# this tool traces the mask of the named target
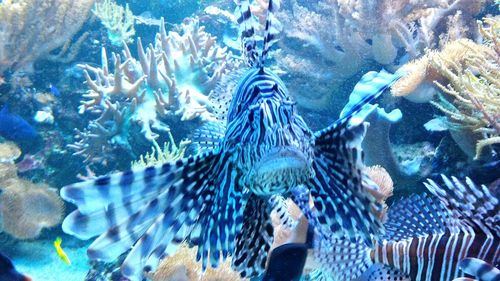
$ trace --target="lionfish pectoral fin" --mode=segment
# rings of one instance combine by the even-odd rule
[[[389,210],[387,220],[385,224],[386,232],[384,238],[388,240],[397,241],[428,235],[443,233],[448,229],[454,234],[459,230],[455,228],[461,223],[453,217],[451,212],[436,199],[424,193],[420,195],[415,194],[400,200],[392,205]]]
[[[64,219],[63,231],[78,237],[88,238],[100,235],[89,247],[88,254],[91,259],[110,261],[114,260],[121,254],[131,249],[122,266],[122,273],[132,280],[141,280],[146,264],[155,267],[162,256],[184,240],[204,207],[212,204],[214,189],[212,181],[220,155],[211,152],[170,163],[104,176],[97,179],[78,183],[62,188],[61,193],[62,198],[77,205],[78,209]]]
[[[374,264],[368,268],[363,275],[358,278],[357,281],[385,281],[389,280],[406,281],[411,281],[411,277],[406,274],[395,268],[394,268],[380,264]]]
[[[326,237],[319,237],[315,236],[313,243],[313,252],[314,262],[320,265],[320,270],[333,276],[335,280],[354,280],[364,274],[373,263],[370,257],[370,248],[364,243],[362,239],[356,239],[354,242],[344,238]]]
[[[209,263],[212,268],[218,267],[220,260],[224,260],[234,253],[236,237],[244,225],[244,212],[247,200],[247,194],[243,192],[243,188],[240,185],[240,176],[235,165],[234,153],[224,152],[221,155],[216,167],[213,168],[218,171],[214,176],[218,188],[211,193],[212,203],[209,205],[205,205],[200,212],[199,219],[194,226],[189,238],[192,243],[198,246],[197,255],[197,260],[201,260],[202,264],[202,270],[205,270]]]
[[[366,129],[364,125],[348,128],[348,122],[344,122],[326,132],[320,133],[316,139],[315,145],[315,159],[313,165],[315,176],[306,185],[311,192],[316,210],[315,213],[320,223],[328,228],[336,236],[354,238],[361,236],[367,244],[372,245],[372,235],[380,235],[383,231],[383,227],[378,217],[382,207],[376,200],[365,188],[363,183],[361,142]]]
[[[362,113],[368,104],[379,96],[391,85],[400,78],[401,74],[391,74],[384,71],[366,73],[355,87],[349,103],[344,109],[339,120],[327,128],[315,133],[315,160],[313,164],[316,176],[307,183],[313,197],[317,211],[318,221],[322,224],[326,224],[333,233],[342,236],[347,236],[353,239],[360,236],[370,245],[373,234],[377,235],[383,232],[383,227],[377,216],[381,209],[380,205],[373,196],[369,194],[363,185],[363,178],[362,169],[364,168],[361,144],[366,131],[366,125],[361,118],[367,115]]]
[[[451,211],[457,214],[461,220],[472,222],[473,225],[477,225],[482,232],[500,233],[500,208],[499,199],[493,195],[489,189],[484,185],[479,186],[474,183],[469,177],[463,182],[454,177],[450,178],[441,174],[443,184],[439,185],[429,178],[424,184],[430,192],[434,195]]]
[[[269,202],[255,195],[250,195],[244,211],[244,226],[238,234],[236,238],[236,247],[232,262],[233,269],[240,272],[241,277],[246,278],[255,277],[263,273],[266,265],[267,258],[273,239],[273,228],[269,212]]]
[[[196,153],[202,153],[215,150],[219,148],[219,145],[225,134],[226,127],[224,123],[220,121],[214,121],[212,122],[208,122],[199,128],[194,131],[192,138],[192,144],[195,148]]]

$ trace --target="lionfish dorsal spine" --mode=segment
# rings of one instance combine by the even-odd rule
[[[250,1],[246,0],[235,0],[237,8],[235,13],[239,27],[240,37],[242,48],[242,52],[248,66],[258,68],[263,67],[270,49],[273,44],[277,41],[278,35],[281,31],[281,24],[276,17],[275,14],[281,5],[281,0],[269,0],[268,6],[266,11],[262,42],[262,47],[260,51],[257,48],[257,31],[260,29],[259,24],[252,13]]]

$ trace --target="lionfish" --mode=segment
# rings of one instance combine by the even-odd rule
[[[330,126],[314,134],[296,112],[296,106],[282,80],[264,65],[267,55],[279,32],[278,23],[274,15],[280,4],[277,0],[269,0],[261,51],[257,49],[256,21],[250,11],[250,1],[237,2],[237,17],[240,28],[243,53],[249,68],[239,81],[228,104],[225,121],[209,124],[197,133],[198,143],[204,147],[204,152],[175,162],[103,176],[95,180],[76,183],[62,188],[61,197],[77,205],[77,209],[65,218],[62,230],[81,239],[87,239],[100,235],[87,250],[89,258],[94,260],[113,261],[124,252],[130,250],[121,267],[123,275],[133,280],[140,279],[144,272],[154,270],[160,259],[173,254],[177,246],[184,240],[197,247],[197,260],[201,260],[203,269],[209,265],[216,268],[220,261],[231,256],[233,268],[243,277],[257,276],[264,271],[268,252],[273,239],[273,230],[269,214],[273,206],[271,198],[277,195],[290,196],[294,187],[305,186],[313,196],[318,220],[333,233],[349,237],[360,237],[371,242],[371,236],[382,231],[382,225],[376,217],[376,201],[363,185],[361,141],[366,129],[365,124],[350,122],[362,107],[379,96],[399,77],[386,72],[366,74],[360,85],[363,91],[371,93],[351,108],[350,112]]]
[[[344,239],[318,239],[315,243],[315,254],[324,271],[341,280],[375,281],[392,280],[411,281],[430,280],[473,280],[466,278],[461,278],[465,273],[473,275],[484,281],[500,281],[500,271],[492,266],[500,263],[500,208],[499,201],[485,185],[477,186],[467,177],[464,183],[453,177],[451,179],[443,175],[443,186],[430,179],[424,184],[433,196],[425,194],[421,195],[413,195],[400,201],[391,207],[386,224],[386,233],[371,249],[362,242],[353,243]]]

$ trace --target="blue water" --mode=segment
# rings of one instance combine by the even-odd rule
[[[230,97],[246,65],[241,55],[234,1],[164,1],[113,0],[96,2],[130,11],[132,27],[120,29],[110,27],[91,1],[74,1],[63,20],[62,0],[44,1],[29,0],[25,14],[16,15],[16,6],[9,1],[0,1],[0,41],[0,251],[11,259],[17,271],[38,280],[126,280],[118,271],[124,255],[110,263],[92,262],[86,252],[93,239],[83,241],[64,232],[61,225],[64,217],[76,209],[75,205],[62,200],[59,194],[61,188],[76,182],[128,169],[148,153],[158,158],[158,150],[169,146],[172,154],[164,153],[163,158],[176,155],[180,158],[197,155],[201,148],[186,140],[192,140],[197,129],[224,116],[219,100]],[[280,32],[266,62],[268,68],[282,79],[295,103],[297,111],[312,131],[323,129],[337,120],[354,87],[367,72],[385,69],[392,74],[399,70],[408,75],[416,68],[406,68],[412,61],[429,59],[430,49],[441,53],[449,43],[469,39],[475,49],[488,48],[496,59],[489,59],[490,73],[499,74],[498,51],[479,29],[477,21],[482,19],[484,28],[489,28],[488,19],[499,15],[498,4],[487,2],[444,5],[432,0],[420,1],[422,5],[401,1],[376,1],[370,6],[366,1],[284,0],[275,15]],[[500,179],[500,130],[498,87],[469,61],[449,56],[460,68],[494,90],[492,97],[476,96],[483,109],[472,101],[465,106],[443,90],[452,81],[430,65],[407,97],[394,96],[396,89],[387,90],[375,103],[379,106],[363,116],[370,125],[362,143],[365,166],[381,165],[392,179],[394,190],[386,202],[389,207],[400,199],[426,190],[422,183],[426,179],[439,179],[440,174],[471,179],[490,188],[497,198]],[[194,254],[184,248],[168,266],[164,279],[150,276],[151,280],[193,280],[202,274]],[[259,47],[263,36],[266,12],[260,1],[251,1]],[[323,269],[309,253],[302,276],[303,280],[319,280]],[[454,119],[449,112],[469,112],[476,123],[468,127],[458,117]],[[72,264],[65,264],[53,244],[57,237],[63,237],[62,248]],[[233,280],[237,274],[228,269],[215,280]],[[160,27],[163,23],[170,46],[162,48]],[[15,157],[3,144],[16,145],[23,153]],[[483,139],[492,139],[477,156],[477,143]],[[468,48],[461,41],[459,52]],[[115,77],[121,77],[122,84],[116,85]],[[121,64],[116,71],[116,57]]]

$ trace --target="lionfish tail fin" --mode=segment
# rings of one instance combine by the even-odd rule
[[[346,239],[330,237],[322,237],[320,238],[316,236],[313,243],[313,251],[314,261],[319,264],[321,270],[328,273],[334,277],[334,280],[354,280],[361,276],[372,264],[370,253],[371,250],[362,239],[356,239],[354,242]]]
[[[480,231],[487,233],[500,233],[500,205],[498,200],[485,185],[476,185],[469,177],[463,182],[454,177],[450,178],[442,174],[443,185],[439,185],[429,178],[424,184],[430,192],[438,198],[458,219],[470,222],[478,227]]]
[[[63,199],[77,205],[78,209],[66,217],[63,223],[63,231],[83,239],[99,236],[89,247],[87,252],[90,259],[108,261],[113,261],[120,255],[130,249],[122,267],[123,274],[132,280],[141,280],[144,270],[150,265],[156,266],[160,258],[172,252],[186,237],[198,218],[202,209],[208,205],[212,205],[213,188],[210,183],[219,154],[206,153],[200,155],[157,166],[153,166],[100,177],[96,180],[86,181],[63,187],[60,193]]]
[[[459,267],[467,274],[474,276],[482,281],[500,281],[500,270],[492,265],[480,259],[474,258],[466,258],[459,263]]]
[[[251,12],[251,8],[250,1],[246,0],[235,0],[237,7],[235,14],[239,25],[240,37],[243,55],[247,63],[251,67],[263,67],[271,46],[277,41],[279,33],[281,32],[281,24],[276,17],[275,13],[281,5],[281,0],[269,0],[268,6],[266,12],[265,24],[264,29],[262,48],[260,52],[257,49],[257,37],[256,33],[259,29],[259,25],[257,20]]]

